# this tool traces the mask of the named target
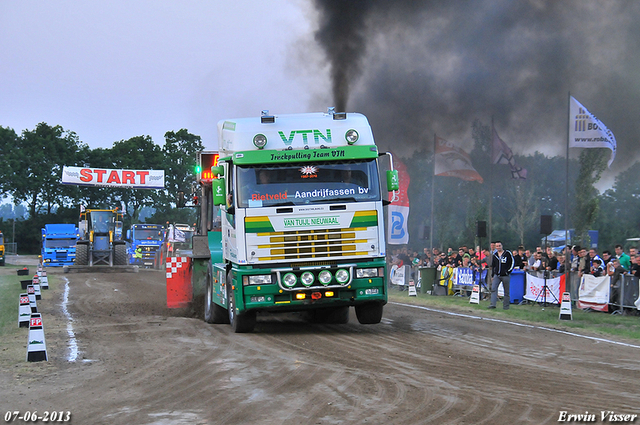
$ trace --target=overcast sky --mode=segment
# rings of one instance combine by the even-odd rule
[[[165,132],[183,128],[202,137],[207,149],[217,148],[216,124],[220,119],[259,115],[263,108],[275,114],[320,111],[344,101],[347,111],[364,112],[369,118],[381,149],[394,149],[401,157],[431,146],[434,133],[465,149],[471,148],[471,123],[477,118],[489,125],[493,116],[500,135],[516,154],[528,154],[538,150],[547,155],[564,155],[567,123],[567,96],[569,92],[611,129],[618,140],[618,153],[607,180],[636,160],[640,137],[640,0],[485,0],[463,1],[375,0],[343,2],[338,0],[204,1],[134,0],[101,2],[0,0],[0,125],[21,132],[43,122],[73,131],[91,147],[111,147],[113,142],[147,134],[162,146]],[[339,48],[341,54],[328,56]]]
[[[264,1],[165,1],[112,0],[108,2],[46,1],[18,1],[0,0],[0,125],[21,132],[43,122],[76,132],[80,139],[92,148],[112,146],[113,142],[141,135],[150,135],[156,144],[163,145],[165,132],[184,128],[202,137],[207,149],[217,144],[216,125],[219,119],[258,115],[263,108],[283,113],[308,112],[311,91],[308,68],[303,74],[298,60],[291,53],[301,41],[313,36],[308,2],[274,0]],[[312,77],[315,85],[327,84],[326,68]]]

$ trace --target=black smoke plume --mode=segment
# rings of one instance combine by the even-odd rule
[[[315,37],[330,61],[334,98],[336,109],[363,112],[369,117],[378,142],[384,150],[392,148],[402,157],[432,146],[434,133],[468,149],[471,145],[471,124],[477,117],[488,125],[493,117],[500,135],[516,154],[528,154],[537,150],[549,156],[565,154],[568,116],[567,105],[569,92],[609,127],[618,139],[618,153],[611,169],[619,170],[638,158],[640,133],[640,2],[624,0],[568,0],[564,1],[524,0],[428,1],[406,0],[314,0],[320,23]]]
[[[370,7],[374,3],[367,1],[351,1],[315,0],[316,7],[319,13],[319,28],[316,33],[316,41],[320,44],[329,60],[333,94],[335,105],[337,111],[346,111],[350,90],[350,86],[360,74],[361,68],[361,60],[365,53],[367,35],[363,23]]]

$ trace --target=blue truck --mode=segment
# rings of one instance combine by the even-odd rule
[[[163,243],[165,235],[164,226],[156,224],[134,224],[127,232],[128,250],[129,264],[143,266],[147,268],[153,268],[158,266],[158,255]]]
[[[79,235],[79,229],[73,224],[45,224],[45,227],[41,229],[42,235],[42,245],[41,254],[44,267],[56,266],[66,266],[73,265],[76,257],[76,246]]]

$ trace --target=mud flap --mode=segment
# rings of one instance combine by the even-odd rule
[[[167,305],[168,308],[183,308],[188,306],[193,300],[192,279],[192,259],[188,257],[167,257],[166,262],[166,273]]]

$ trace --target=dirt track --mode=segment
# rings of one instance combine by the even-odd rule
[[[387,306],[381,325],[358,325],[354,312],[348,325],[311,325],[294,315],[260,317],[254,334],[232,334],[228,325],[210,325],[165,307],[164,272],[142,270],[138,273],[56,273],[62,284],[46,293],[39,304],[44,320],[50,362],[22,363],[0,373],[0,403],[3,415],[8,410],[71,411],[74,424],[279,424],[398,423],[474,424],[557,423],[561,410],[571,414],[596,413],[599,424],[601,409],[640,415],[640,343],[628,346],[567,335],[538,328],[466,317],[393,304]],[[69,279],[68,307],[79,352],[77,359],[70,361],[68,322],[61,309],[65,280]]]

